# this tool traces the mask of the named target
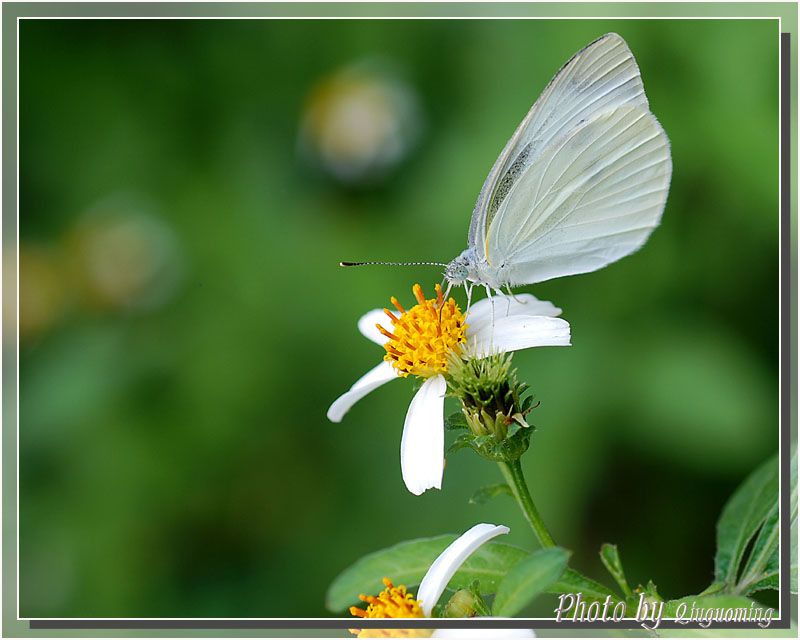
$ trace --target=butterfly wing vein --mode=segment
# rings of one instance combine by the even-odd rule
[[[625,41],[616,34],[607,34],[578,52],[556,74],[507,143],[483,185],[470,224],[469,247],[474,248],[485,282],[493,284],[528,284],[556,277],[593,271],[640,248],[660,220],[671,178],[671,162],[668,138],[650,111],[637,65]]]

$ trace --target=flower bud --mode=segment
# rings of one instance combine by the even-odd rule
[[[473,617],[477,614],[476,599],[476,595],[466,589],[461,589],[452,596],[445,606],[443,613],[443,617],[448,618],[462,618]]]
[[[448,362],[450,395],[460,398],[462,410],[469,433],[462,434],[455,443],[455,449],[470,446],[480,455],[493,461],[506,462],[517,459],[527,450],[533,429],[524,418],[531,409],[532,396],[521,398],[527,389],[527,385],[516,380],[516,370],[511,369],[512,353],[497,353],[482,357],[468,355],[466,359],[452,357]]]

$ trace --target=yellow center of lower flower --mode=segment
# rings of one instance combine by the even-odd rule
[[[420,601],[415,600],[412,594],[406,592],[406,587],[402,585],[395,587],[388,578],[383,578],[383,582],[386,587],[378,596],[359,595],[359,599],[369,604],[366,610],[354,606],[350,608],[350,614],[363,618],[424,618],[425,616],[420,607]],[[356,634],[358,638],[424,638],[431,636],[431,630],[425,629],[350,629],[351,633]]]
[[[390,340],[384,345],[387,353],[384,359],[392,363],[399,376],[405,377],[411,374],[426,378],[445,372],[447,355],[452,352],[460,353],[460,344],[466,342],[465,332],[468,327],[465,323],[465,317],[452,297],[444,303],[440,285],[436,285],[436,298],[426,300],[418,283],[412,288],[418,303],[407,312],[393,296],[391,301],[400,313],[399,317],[387,309],[384,310],[391,320],[393,327],[391,332],[378,325],[378,329]]]

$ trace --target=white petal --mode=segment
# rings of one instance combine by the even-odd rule
[[[386,383],[398,377],[395,370],[389,362],[383,361],[355,382],[349,390],[332,403],[327,413],[328,419],[333,422],[340,422],[347,411],[359,400],[373,390]]]
[[[444,550],[429,568],[420,585],[416,598],[421,601],[421,610],[429,618],[433,609],[449,581],[464,561],[481,545],[495,536],[508,533],[509,527],[482,523],[476,525],[463,534]]]
[[[463,629],[438,629],[432,634],[431,638],[459,638],[477,640],[492,640],[496,638],[510,639],[511,638],[536,638],[535,632],[531,629],[514,629],[510,628],[502,629],[465,628]],[[493,618],[481,617],[475,616],[472,620],[491,619]]]
[[[471,306],[466,322],[472,330],[478,330],[484,326],[491,324],[492,318],[492,305],[494,305],[494,315],[495,321],[503,317],[519,315],[556,317],[563,311],[548,301],[541,301],[529,293],[517,294],[513,297],[505,295],[482,299]]]
[[[379,324],[387,330],[391,332],[393,328],[391,321],[383,309],[374,309],[361,317],[358,322],[358,329],[366,338],[382,346],[390,340],[377,329],[376,325]]]
[[[403,479],[409,491],[418,496],[430,488],[441,488],[444,460],[444,397],[446,390],[446,381],[442,375],[436,375],[427,380],[415,395],[409,407],[405,421],[401,443],[401,466]]]
[[[475,345],[475,350],[478,355],[495,351],[512,351],[541,346],[570,346],[570,326],[564,319],[541,316],[526,316],[516,315],[503,318],[496,318],[494,326],[490,323],[474,333],[470,338],[469,343]]]

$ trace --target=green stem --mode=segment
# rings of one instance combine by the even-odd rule
[[[555,543],[536,508],[524,478],[519,458],[518,459],[511,462],[498,462],[500,468],[517,502],[525,515],[542,547],[555,547]],[[593,585],[610,595],[617,601],[619,597],[609,588],[586,577],[572,569],[568,569],[563,578],[569,576],[569,580],[564,591],[559,590],[555,593],[565,593],[576,590],[584,585]]]
[[[556,546],[543,521],[534,503],[524,478],[521,466],[520,459],[509,462],[498,462],[500,468],[509,485],[516,500],[534,531],[542,547],[552,547]]]

